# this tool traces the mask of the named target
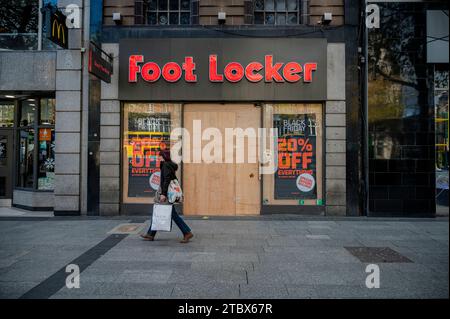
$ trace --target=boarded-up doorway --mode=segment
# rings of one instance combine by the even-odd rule
[[[245,137],[243,147],[236,147],[236,139],[234,138],[234,146],[231,151],[234,150],[233,163],[225,163],[226,154],[231,152],[225,147],[226,128],[239,129],[253,129],[257,136],[260,125],[261,109],[251,104],[186,104],[184,108],[184,126],[190,134],[190,143],[189,148],[191,162],[183,162],[183,185],[185,197],[183,211],[185,215],[219,215],[223,216],[246,215],[256,215],[260,213],[260,185],[257,140]],[[202,133],[206,128],[216,128],[222,137],[222,162],[207,163],[203,160],[199,163],[193,163],[193,157],[199,155],[210,140],[203,141],[194,146],[193,139],[194,120],[200,120]],[[244,163],[236,163],[236,153],[244,151]],[[256,145],[255,152],[248,152],[249,143]],[[188,151],[185,146],[183,152]]]

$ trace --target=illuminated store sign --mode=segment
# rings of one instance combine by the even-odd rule
[[[238,102],[275,101],[291,102],[306,101],[326,101],[327,75],[327,40],[322,38],[313,39],[261,38],[153,38],[151,39],[121,39],[119,45],[119,99],[126,101],[172,102],[179,101],[234,101]]]
[[[224,80],[233,83],[240,82],[244,77],[247,81],[256,83],[264,80],[266,82],[276,82],[280,83],[285,82],[295,83],[301,80],[308,83],[313,81],[313,72],[316,71],[318,66],[316,62],[310,62],[302,64],[295,62],[274,62],[274,55],[266,55],[263,63],[253,61],[244,66],[238,62],[231,62],[227,63],[222,72],[218,70],[218,54],[211,54],[209,57],[209,81],[214,82],[224,82]],[[147,82],[156,82],[162,78],[167,82],[172,83],[177,82],[182,79],[186,82],[197,83],[197,75],[195,74],[196,64],[193,57],[185,57],[184,61],[181,65],[176,62],[168,62],[161,67],[158,63],[150,61],[144,63],[144,55],[131,55],[129,59],[128,82],[137,82],[140,77]]]

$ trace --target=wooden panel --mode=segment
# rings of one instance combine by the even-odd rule
[[[183,211],[185,215],[235,215],[235,169],[233,164],[209,163],[190,163],[184,162],[183,169],[183,175],[184,181],[183,185],[185,196]],[[201,120],[202,129],[210,127],[216,127],[223,133],[226,127],[234,126],[236,118],[235,112],[224,111],[225,108],[215,105],[185,105],[184,114],[184,127],[191,133],[190,150],[190,158],[192,162],[196,154],[201,154],[202,148],[208,143],[204,141],[199,145],[194,145],[193,140],[193,120]],[[188,147],[185,139],[183,144],[185,149]],[[222,153],[221,159],[224,163],[225,154]]]
[[[185,161],[183,167],[183,172],[185,199],[183,210],[186,215],[239,215],[260,214],[260,182],[258,178],[258,172],[257,149],[251,160],[244,154],[244,163],[236,163],[236,155],[233,162],[228,164],[216,163],[189,163]],[[184,138],[184,155],[188,157],[191,162],[194,158],[194,153],[199,154],[211,140],[202,141],[201,145],[193,145],[193,120],[201,120],[202,130],[209,127],[216,128],[220,131],[222,140],[221,161],[225,162],[227,148],[225,148],[226,140],[225,129],[239,127],[245,130],[249,127],[254,129],[255,135],[259,126],[260,110],[251,105],[239,105],[189,104],[184,107],[184,126],[191,135],[190,151],[186,152],[187,144]],[[246,138],[243,144],[246,150],[249,142]],[[234,153],[233,149],[227,150]]]
[[[320,104],[267,104],[264,107],[264,128],[273,127],[273,114],[315,114],[318,127],[316,141],[316,170],[317,192],[317,199],[323,199],[323,137],[323,106]],[[276,200],[274,197],[274,188],[275,178],[274,174],[263,175],[263,200],[266,200],[266,203],[272,205],[299,205],[298,200]],[[316,199],[304,200],[304,205],[316,205]],[[269,138],[266,145],[267,150],[269,148]]]
[[[260,191],[259,168],[259,153],[257,136],[258,132],[257,130],[260,126],[260,113],[261,109],[252,105],[243,107],[237,112],[237,126],[244,130],[248,128],[254,128],[255,139],[245,139],[243,147],[245,163],[236,163],[236,215],[256,215],[260,213],[260,204],[261,200]],[[251,143],[249,148],[249,142]]]

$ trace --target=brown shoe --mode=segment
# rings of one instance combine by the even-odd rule
[[[183,240],[180,241],[180,243],[188,243],[190,239],[194,236],[192,233],[193,232],[188,232],[190,233],[185,234]]]
[[[140,237],[147,241],[154,241],[154,236],[153,236],[146,234],[141,234]]]

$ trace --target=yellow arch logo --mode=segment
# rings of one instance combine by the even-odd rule
[[[62,42],[64,45],[66,40],[65,37],[64,27],[62,23],[59,23],[57,19],[54,19],[52,26],[52,37],[56,36],[55,35],[55,31],[56,29],[57,39],[60,40],[61,33],[62,35]]]

